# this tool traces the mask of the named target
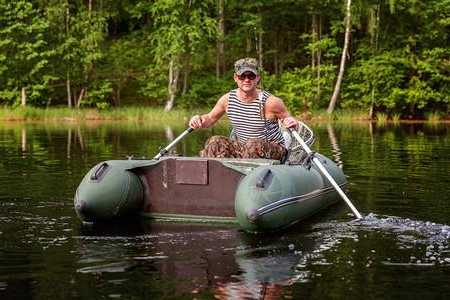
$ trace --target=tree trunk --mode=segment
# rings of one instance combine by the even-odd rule
[[[318,47],[317,52],[317,97],[316,97],[318,102],[319,101],[321,97],[321,49],[322,48]],[[319,42],[321,40],[322,24],[322,19],[320,15],[318,18],[318,35],[317,37]]]
[[[27,98],[26,92],[26,88],[24,87],[22,87],[21,92],[21,106],[24,107],[26,106]]]
[[[79,95],[76,106],[78,107],[76,108],[79,108],[81,103],[82,98],[83,99],[85,91],[85,88],[82,88]]]
[[[72,108],[72,101],[71,88],[71,84],[69,71],[67,71],[66,87],[67,93],[67,99],[68,107],[71,108]]]
[[[183,78],[182,95],[185,95],[188,89],[189,78],[192,67],[191,64],[191,56],[189,53],[186,55],[185,64]]]
[[[275,40],[274,58],[273,66],[274,64],[274,73],[277,75],[279,75],[279,51],[280,47],[279,34],[277,31],[275,34],[274,40]]]
[[[371,98],[371,104],[369,110],[369,119],[372,120],[373,120],[374,114],[374,96],[375,90],[373,86],[372,85]]]
[[[311,66],[313,70],[316,66],[316,48],[315,50],[317,39],[317,15],[314,14],[312,17],[311,29],[312,33],[312,40],[313,46],[311,50]]]
[[[165,106],[165,111],[169,111],[173,108],[175,99],[175,97],[177,90],[177,86],[179,74],[179,68],[176,66],[174,66],[174,59],[171,59],[170,63],[169,64],[169,74],[168,95],[168,99]]]
[[[185,70],[184,69],[183,84],[182,91],[182,95],[185,95],[187,93],[188,87],[188,81],[190,73],[190,66],[187,66]]]
[[[81,101],[87,92],[89,79],[89,75],[91,71],[95,68],[93,61],[91,61],[90,64],[87,64],[87,68],[85,65],[85,71],[84,69],[85,74],[84,75],[85,83],[85,87],[82,88],[77,104],[77,108],[81,107],[80,106]],[[92,25],[91,21],[92,13],[92,0],[89,0],[88,3],[88,17],[90,25],[91,27]]]
[[[247,57],[251,51],[251,38],[249,33],[246,38],[246,51]]]
[[[262,40],[263,36],[263,32],[261,28],[258,33],[258,55],[259,67],[261,71],[263,68],[263,42]]]
[[[89,0],[88,3],[88,13],[89,19],[91,18],[92,6],[92,0]]]
[[[121,104],[121,85],[119,84],[116,91],[116,107],[119,107]]]
[[[71,108],[72,108],[72,102],[71,87],[69,66],[67,66],[66,82],[67,98],[68,107]],[[65,24],[66,28],[66,38],[70,37],[69,36],[69,32],[70,12],[69,2],[67,0],[66,7],[66,20]]]
[[[339,95],[344,72],[346,59],[350,37],[351,31],[351,0],[347,0],[346,11],[346,24],[345,35],[344,46],[341,58],[340,67],[333,94],[328,106],[327,113],[329,114],[333,113]]]
[[[378,42],[378,38],[379,16],[379,10],[380,8],[378,4],[375,9],[371,11],[371,16],[369,20],[370,23],[374,23],[370,26],[371,30],[369,32],[371,39],[372,53],[374,56],[377,54]],[[372,89],[371,90],[371,103],[369,109],[369,119],[372,120],[374,119],[375,101],[375,84],[372,80],[371,85]]]
[[[224,8],[224,0],[218,0],[219,17],[218,28],[219,33],[217,43],[217,52],[216,73],[216,78],[218,79],[225,73],[224,52],[224,45],[225,29]]]

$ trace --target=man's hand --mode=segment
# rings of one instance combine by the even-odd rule
[[[189,127],[193,128],[194,129],[203,128],[203,121],[201,116],[200,115],[196,115],[192,117],[189,122]]]
[[[298,121],[293,117],[287,117],[282,120],[282,125],[286,128],[296,128],[298,124]]]

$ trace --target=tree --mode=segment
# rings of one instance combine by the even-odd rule
[[[168,98],[165,105],[165,110],[168,111],[172,109],[175,101],[175,97],[178,91],[178,83],[180,74],[182,67],[189,67],[191,62],[189,58],[194,55],[198,56],[204,48],[209,39],[213,40],[217,32],[216,20],[209,15],[209,7],[215,3],[211,0],[206,1],[196,0],[198,1],[157,0],[150,7],[154,23],[155,29],[152,33],[151,40],[153,47],[154,60],[157,65],[166,69],[168,74],[167,81],[167,92]]]
[[[428,111],[450,111],[450,29],[450,0],[349,0],[345,2],[337,0],[265,0],[249,2],[234,0],[32,0],[0,1],[0,102],[9,105],[54,105],[106,107],[125,103],[158,105],[170,110],[175,104],[189,108],[212,104],[227,88],[232,88],[231,67],[225,64],[245,56],[257,57],[264,70],[264,87],[282,96],[293,112],[309,109],[328,109],[331,114],[339,100],[339,106],[344,109],[352,107],[368,110],[374,114],[378,111],[419,116]]]
[[[0,0],[0,87],[0,99],[8,103],[16,105],[19,103],[24,107],[29,99],[34,104],[42,105],[46,103],[44,95],[48,90],[50,81],[55,78],[49,72],[48,66],[50,58],[56,53],[48,44],[48,38],[46,35],[49,25],[48,21],[42,16],[41,12],[28,1],[22,0],[14,1]]]
[[[225,15],[224,11],[225,9],[224,0],[218,0],[218,23],[217,46],[217,51],[216,72],[216,76],[218,80],[225,72],[225,60],[224,62],[225,56],[224,48],[225,26]]]
[[[333,94],[330,100],[327,112],[329,114],[333,113],[340,91],[343,77],[344,74],[346,58],[348,54],[348,49],[351,31],[351,0],[347,0],[346,7],[345,33],[344,44],[341,59],[339,71],[336,82]]]

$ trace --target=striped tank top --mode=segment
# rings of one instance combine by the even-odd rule
[[[234,131],[239,142],[245,143],[249,138],[258,138],[277,143],[285,147],[284,139],[277,120],[268,120],[264,117],[263,112],[266,102],[270,95],[271,94],[265,91],[259,93],[258,98],[249,103],[246,103],[239,100],[237,96],[237,89],[230,91],[228,100],[227,114]]]

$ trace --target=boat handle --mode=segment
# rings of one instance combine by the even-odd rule
[[[269,178],[271,177],[272,173],[270,169],[266,169],[262,175],[259,179],[256,184],[256,187],[261,188],[265,188],[266,186],[266,185],[270,179]]]
[[[92,180],[98,180],[102,178],[106,172],[108,170],[109,166],[106,162],[104,162],[98,166],[92,174],[90,178]]]

